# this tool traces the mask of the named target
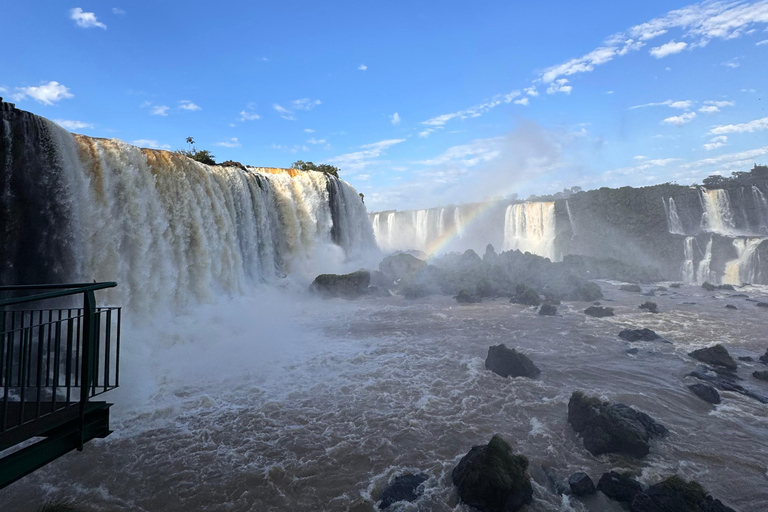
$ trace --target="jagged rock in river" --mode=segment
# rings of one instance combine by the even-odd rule
[[[764,302],[759,302],[755,305],[758,307],[764,308],[768,308],[768,303]]]
[[[591,478],[585,472],[578,472],[571,475],[568,481],[572,494],[576,496],[585,496],[593,494],[597,491]]]
[[[310,291],[319,295],[330,298],[337,298],[354,299],[366,294],[370,281],[370,274],[367,270],[363,270],[344,275],[330,274],[322,274],[317,276],[309,288]]]
[[[407,474],[396,477],[383,491],[381,497],[380,509],[386,509],[396,502],[405,501],[411,502],[416,500],[424,491],[419,487],[428,479],[427,475],[419,473],[420,474]]]
[[[388,256],[382,260],[379,265],[379,270],[396,281],[404,278],[411,279],[418,273],[427,267],[427,263],[409,254],[404,253],[401,253]]]
[[[763,355],[759,357],[759,361],[765,364],[768,364],[768,348],[765,353]]]
[[[489,347],[488,354],[485,363],[485,368],[503,377],[523,377],[534,378],[540,375],[540,369],[524,354],[513,349],[508,348],[503,344]]]
[[[700,383],[696,383],[688,386],[689,389],[697,396],[703,400],[709,403],[714,404],[719,404],[721,400],[720,396],[716,389],[712,386]]]
[[[734,305],[728,304],[724,307],[727,309],[735,310],[739,309]]]
[[[645,328],[641,329],[627,329],[620,332],[618,336],[623,339],[630,342],[641,341],[653,341],[657,340],[662,339],[659,335],[652,330]]]
[[[546,316],[555,316],[557,313],[557,309],[554,305],[547,303],[543,303],[545,304],[542,304],[538,312],[539,315]]]
[[[694,481],[687,481],[675,475],[651,486],[643,492],[635,496],[631,502],[630,512],[736,512],[708,495],[702,486]]]
[[[607,307],[592,306],[583,311],[586,315],[599,318],[606,317],[614,316],[614,312],[613,308]]]
[[[651,301],[647,301],[641,305],[640,304],[639,309],[647,310],[649,312],[654,313],[658,313],[658,307],[656,303]]]
[[[619,287],[619,290],[624,291],[630,292],[641,293],[642,289],[639,285],[635,284],[624,284]]]
[[[483,302],[481,298],[466,291],[467,290],[462,290],[453,298],[459,303],[478,303]]]
[[[484,512],[514,512],[533,501],[533,491],[527,471],[528,461],[525,456],[513,454],[510,445],[498,435],[494,435],[488,445],[475,446],[461,460],[452,473],[452,481],[457,487],[461,501]]]
[[[597,489],[610,498],[623,503],[632,503],[636,496],[642,493],[642,485],[628,474],[611,471],[602,475],[597,485]]]
[[[731,371],[735,371],[737,369],[737,365],[728,352],[721,344],[718,344],[713,346],[696,350],[688,354],[690,357],[711,365],[719,366]]]
[[[518,284],[516,287],[516,292],[510,300],[510,303],[514,303],[529,306],[538,306],[543,302],[537,292],[531,288],[523,284]]]
[[[623,404],[611,404],[594,397],[589,397],[579,391],[572,393],[568,406],[568,421],[577,433],[581,434],[586,449],[595,456],[605,453],[620,453],[641,459],[650,452],[650,441],[654,438],[666,435],[668,430],[648,415]]]
[[[753,375],[754,378],[765,381],[768,381],[768,370],[762,370],[758,371],[754,371],[752,375]]]
[[[707,382],[722,391],[728,391],[738,393],[756,400],[764,404],[768,404],[768,397],[759,394],[746,388],[737,382],[739,379],[734,372],[722,369],[719,373],[713,371],[709,368],[703,366],[698,369],[688,374],[688,376],[694,377],[700,380]]]

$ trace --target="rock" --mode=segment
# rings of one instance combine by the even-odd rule
[[[763,370],[759,371],[754,371],[752,375],[753,375],[754,378],[765,381],[768,381],[768,370]]]
[[[403,253],[391,255],[383,259],[379,266],[379,270],[396,281],[404,278],[408,279],[412,278],[421,271],[427,267],[427,263],[409,254]]]
[[[559,495],[571,495],[571,490],[566,481],[561,478],[558,471],[546,466],[541,465],[541,469],[554,492]]]
[[[767,349],[764,355],[763,355],[759,357],[759,361],[763,363],[764,364],[768,364],[768,349]]]
[[[745,362],[754,362],[754,360],[752,357],[748,356],[740,356],[739,355],[738,360]]]
[[[656,286],[658,287],[654,288],[654,291],[661,292],[663,292],[668,291],[666,287],[662,286]]]
[[[631,348],[626,351],[627,354],[632,355],[636,355],[639,353],[639,349],[637,348]]]
[[[646,302],[640,305],[639,309],[647,310],[649,312],[654,313],[658,313],[657,307],[656,303],[650,301],[646,301]]]
[[[700,512],[736,512],[735,510],[725,505],[719,500],[715,499],[711,496],[706,496],[704,500],[699,504]]]
[[[730,297],[735,298],[747,298],[750,297],[746,294],[731,294]]]
[[[667,434],[667,429],[648,415],[623,404],[610,404],[577,391],[572,394],[568,406],[568,421],[577,433],[581,434],[585,448],[595,456],[605,453],[621,453],[637,458],[641,458],[648,454],[650,449],[650,440]]]
[[[755,305],[758,307],[764,308],[768,308],[768,303],[764,302],[759,302]]]
[[[582,283],[577,284],[570,294],[569,299],[573,301],[582,301],[586,302],[604,298],[603,297],[601,287],[596,283],[587,281]]]
[[[329,274],[324,274],[317,276],[309,288],[310,291],[319,295],[329,298],[338,297],[348,299],[353,299],[366,294],[370,281],[370,273],[365,269],[345,275]]]
[[[635,284],[624,284],[619,287],[619,290],[623,291],[641,293],[642,289],[639,285]]]
[[[461,290],[454,298],[459,303],[478,303],[483,302],[481,298],[470,293],[465,290]]]
[[[235,167],[240,169],[244,171],[248,171],[247,170],[246,166],[239,162],[230,160],[215,165],[226,167]]]
[[[627,329],[620,332],[618,336],[623,339],[630,342],[641,341],[652,341],[657,340],[662,338],[652,330],[645,328],[641,329]]]
[[[370,286],[375,286],[387,290],[394,286],[394,279],[379,270],[370,271]]]
[[[700,510],[699,504],[704,500],[707,494],[699,483],[692,481],[686,481],[676,475],[651,486],[643,493],[636,496],[631,502],[630,511],[635,512],[696,512]]]
[[[737,382],[738,378],[734,373],[723,369],[721,373],[717,373],[713,375],[709,368],[703,366],[687,375],[709,383],[720,390],[725,391],[735,392],[754,399],[764,404],[768,404],[768,397],[760,395],[745,388]]]
[[[374,297],[379,297],[384,298],[392,296],[391,292],[385,288],[381,288],[377,286],[369,286],[366,292],[367,295]]]
[[[724,307],[727,309],[735,310],[739,309],[734,305],[728,304]]]
[[[620,473],[613,471],[602,474],[597,486],[597,490],[602,492],[611,499],[626,503],[632,503],[636,496],[642,493],[642,487],[640,483],[629,475]]]
[[[546,303],[542,304],[539,310],[538,314],[544,316],[555,316],[557,313],[557,309],[554,305]]]
[[[503,377],[521,377],[535,378],[540,374],[540,370],[526,355],[516,351],[515,349],[509,349],[503,344],[489,347],[488,354],[485,363],[485,368]]]
[[[723,285],[718,285],[717,288],[719,290],[724,290],[735,291],[735,289],[733,285],[727,284],[721,284]]]
[[[516,294],[510,299],[510,303],[515,303],[528,306],[539,306],[542,302],[538,293],[531,288],[523,284],[518,284],[516,287]]]
[[[394,503],[401,501],[407,501],[411,502],[416,500],[423,492],[419,492],[419,486],[429,478],[424,474],[406,474],[397,477],[386,487],[382,493],[381,498],[380,509],[386,509]]]
[[[614,312],[613,308],[607,307],[592,306],[583,311],[586,315],[599,318],[606,317],[614,316]]]
[[[731,371],[735,371],[737,369],[737,365],[728,352],[720,343],[711,347],[696,350],[688,354],[693,358],[708,364],[719,366]]]
[[[717,289],[718,288],[714,285],[710,283],[705,281],[701,286],[704,289],[708,291],[713,291]]]
[[[521,455],[513,455],[510,445],[498,435],[494,435],[488,445],[473,447],[468,454],[463,457],[452,473],[452,481],[457,487],[460,500],[470,506],[486,512],[514,512],[527,504],[531,504],[533,499],[533,491],[529,476],[526,471],[528,464],[527,458]]]
[[[705,384],[698,383],[687,386],[696,396],[709,403],[714,404],[719,404],[721,401],[720,395],[714,387]]]
[[[674,288],[676,289],[681,287],[682,285],[682,283],[672,283],[671,285],[670,283],[670,288]]]
[[[411,300],[422,298],[429,296],[430,292],[428,287],[422,284],[416,283],[411,283],[400,288],[400,292],[406,299]]]
[[[577,472],[570,476],[568,481],[572,494],[578,496],[584,496],[593,494],[597,491],[591,478],[585,472]]]

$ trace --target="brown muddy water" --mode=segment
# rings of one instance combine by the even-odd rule
[[[768,311],[736,293],[763,300],[768,290],[756,286],[712,293],[691,285],[656,295],[658,315],[637,309],[647,297],[618,290],[618,283],[600,282],[608,304],[618,315],[604,320],[584,316],[587,303],[563,303],[557,317],[539,317],[533,309],[508,303],[505,298],[464,306],[445,296],[408,302],[400,297],[349,302],[299,299],[289,294],[234,299],[200,309],[195,315],[125,330],[123,386],[112,394],[115,433],[59,460],[0,492],[0,511],[33,512],[43,501],[66,498],[100,511],[374,511],[385,483],[404,471],[421,471],[430,476],[420,500],[390,510],[470,511],[458,501],[450,479],[451,469],[473,445],[484,444],[497,432],[529,460],[535,495],[531,511],[618,511],[622,507],[602,497],[586,502],[557,495],[542,466],[557,480],[584,469],[596,481],[604,471],[616,468],[632,470],[649,485],[673,473],[698,481],[716,497],[741,512],[768,510],[768,406],[735,393],[721,392],[723,403],[713,407],[687,391],[687,374],[698,366],[686,353],[722,342],[733,356],[760,356],[768,347]],[[640,408],[668,427],[671,435],[652,444],[651,453],[643,460],[590,455],[567,423],[567,401],[575,389]],[[504,379],[483,368],[488,346],[501,343],[524,350],[542,370],[540,379]],[[616,337],[620,329],[650,327],[671,342],[627,342]],[[768,384],[750,376],[762,364],[738,362],[743,386],[768,396]],[[631,346],[639,349],[637,356],[625,353]]]

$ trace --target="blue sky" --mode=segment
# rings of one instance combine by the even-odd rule
[[[249,165],[286,167],[298,159],[340,166],[342,177],[364,193],[369,210],[419,208],[480,200],[488,197],[553,193],[565,187],[636,186],[672,181],[687,185],[711,174],[750,169],[753,163],[768,163],[768,114],[765,109],[768,67],[768,2],[532,2],[376,2],[130,1],[5,1],[0,26],[6,46],[0,57],[0,95],[75,132],[124,140],[145,147],[184,149],[186,136],[194,136],[198,149],[211,149],[219,162],[230,158]]]

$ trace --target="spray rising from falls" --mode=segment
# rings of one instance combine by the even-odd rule
[[[324,262],[354,258],[376,246],[365,208],[355,190],[336,178],[315,172],[275,169],[207,166],[172,152],[140,149],[117,140],[96,139],[69,133],[47,120],[0,103],[0,172],[0,209],[3,219],[0,241],[4,247],[0,280],[4,283],[26,283],[118,280],[117,299],[133,308],[151,308],[160,303],[183,304],[191,299],[208,300],[218,293],[240,293],[245,285],[275,280],[279,275],[317,272]]]
[[[505,222],[504,250],[518,250],[535,254],[555,260],[554,242],[555,238],[555,202],[537,202],[509,205],[506,211]]]

